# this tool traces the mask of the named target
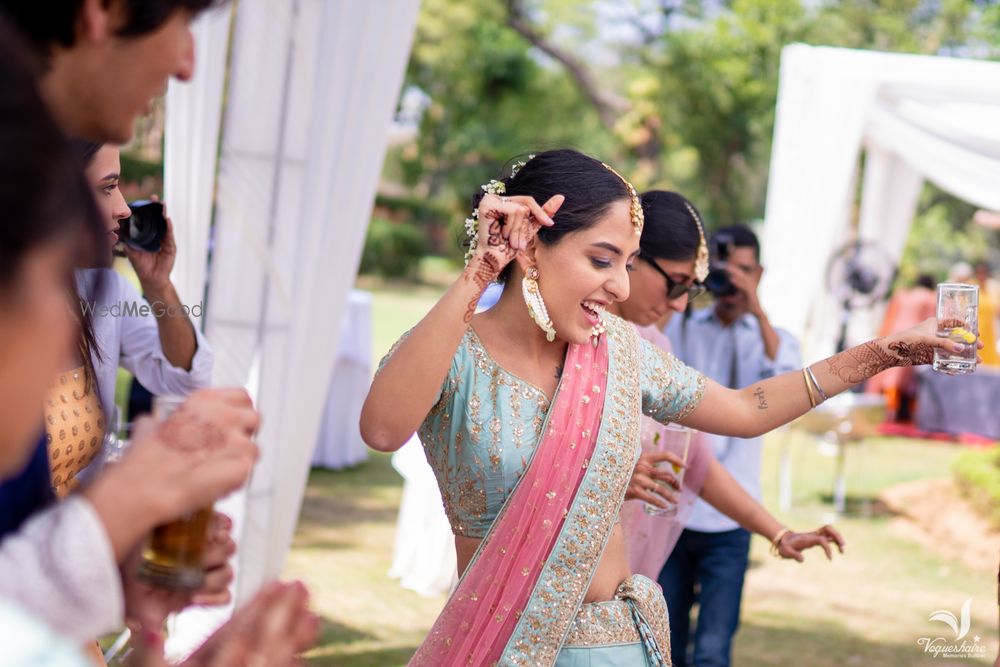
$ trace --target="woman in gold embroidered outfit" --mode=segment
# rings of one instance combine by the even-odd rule
[[[635,189],[609,166],[569,149],[534,155],[508,178],[488,184],[467,227],[475,235],[466,270],[422,321],[389,354],[374,381],[361,416],[361,432],[369,446],[382,451],[396,450],[418,429],[453,525],[461,580],[411,665],[666,665],[670,656],[665,603],[655,583],[630,573],[618,514],[637,458],[640,414],[706,431],[742,437],[758,436],[792,420],[819,402],[891,366],[930,362],[934,347],[952,344],[934,336],[934,323],[865,344],[810,367],[739,390],[722,388],[637,336],[632,326],[604,312],[607,305],[629,298],[629,273],[638,255],[643,213]],[[495,308],[474,316],[476,302],[487,285],[498,278],[508,284]]]

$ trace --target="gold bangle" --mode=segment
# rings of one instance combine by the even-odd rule
[[[802,370],[802,375],[804,380],[809,402],[810,402],[811,408],[815,408],[817,405],[817,401],[814,395],[807,372],[804,367]]]
[[[810,366],[806,366],[805,369],[813,385],[820,397],[820,403],[827,401],[829,397],[819,383],[814,372]]]
[[[776,557],[780,557],[780,544],[782,539],[791,532],[790,529],[784,528],[778,532],[776,536],[772,540],[770,550],[771,554]]]

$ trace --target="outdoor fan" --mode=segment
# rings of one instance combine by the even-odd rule
[[[846,348],[846,340],[849,321],[853,310],[866,308],[886,298],[896,276],[896,267],[892,259],[882,246],[873,241],[855,240],[842,247],[833,255],[827,270],[827,289],[842,305],[841,328],[837,346],[838,353]]]

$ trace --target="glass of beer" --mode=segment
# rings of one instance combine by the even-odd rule
[[[686,466],[688,459],[689,448],[692,434],[691,429],[675,424],[669,424],[664,426],[656,425],[656,431],[652,438],[653,447],[646,450],[659,453],[666,452],[673,452]],[[643,510],[647,515],[656,516],[676,516],[678,509],[677,504],[668,501],[668,508],[663,508],[647,502],[643,502]],[[670,465],[679,485],[683,484],[685,468],[665,461],[657,464],[660,469]],[[657,482],[658,486],[664,486],[661,482]]]
[[[152,533],[143,551],[139,572],[140,579],[158,587],[177,590],[195,590],[201,587],[204,581],[204,572],[202,560],[209,522],[213,513],[213,506],[196,510],[172,522],[156,527]],[[170,396],[154,397],[153,408],[153,418],[162,422],[180,407],[186,398]]]
[[[979,290],[978,286],[958,283],[942,283],[937,285],[937,308],[936,315],[938,324],[936,335],[963,345],[962,352],[952,352],[935,347],[933,366],[935,371],[953,375],[973,373],[977,364],[977,358]]]

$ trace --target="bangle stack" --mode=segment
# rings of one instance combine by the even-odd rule
[[[780,557],[780,547],[781,541],[785,536],[791,532],[788,528],[784,528],[778,532],[771,542],[770,553],[776,557]]]
[[[811,407],[814,408],[821,403],[828,400],[829,396],[825,392],[819,384],[814,373],[810,367],[807,366],[802,368],[802,373]]]

